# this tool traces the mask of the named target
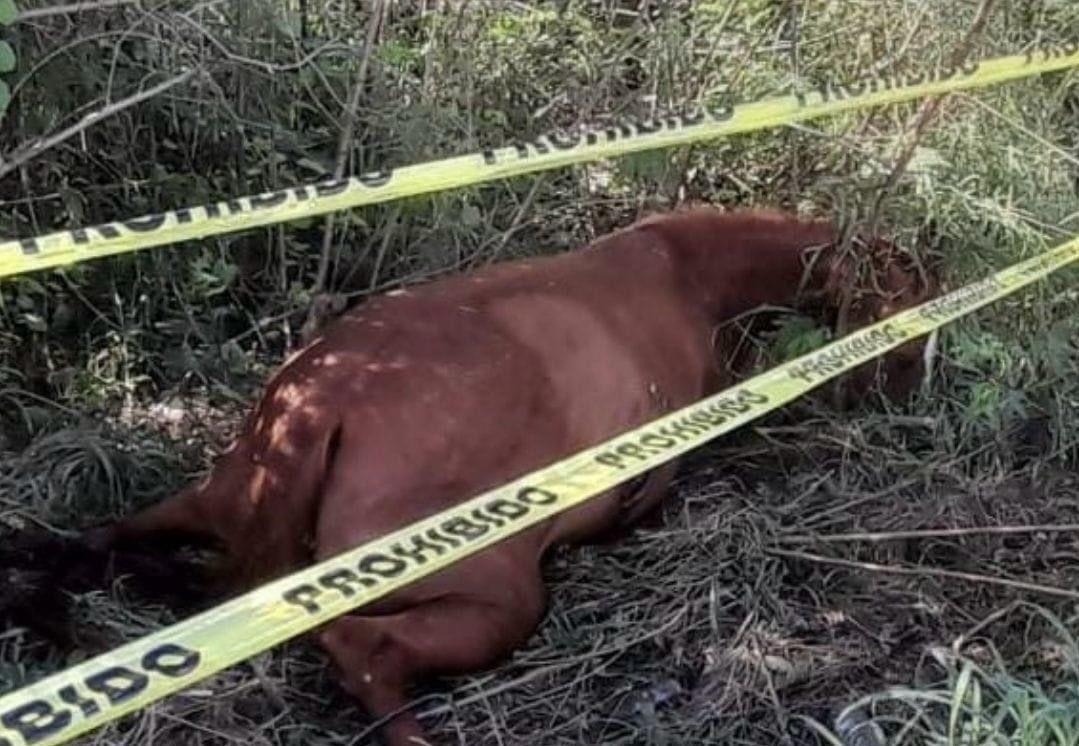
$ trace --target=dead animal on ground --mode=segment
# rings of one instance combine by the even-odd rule
[[[142,512],[84,534],[91,551],[136,551],[168,536],[214,540],[223,550],[222,576],[236,592],[360,545],[731,385],[729,353],[716,330],[726,322],[764,304],[798,307],[832,319],[846,301],[850,326],[861,326],[931,298],[938,290],[907,254],[886,240],[860,242],[861,262],[872,270],[854,295],[855,252],[842,252],[834,224],[770,211],[724,212],[709,207],[655,215],[564,255],[506,263],[369,299],[328,324],[317,339],[289,359],[270,380],[233,445],[219,457],[206,480]],[[376,718],[406,706],[410,684],[427,675],[472,673],[493,665],[525,643],[543,618],[547,600],[540,562],[554,545],[592,541],[632,526],[659,504],[676,467],[674,462],[517,535],[317,630],[315,637],[335,664],[345,688]],[[861,396],[878,380],[891,396],[903,396],[921,380],[923,342],[913,341],[847,377],[850,395]],[[381,734],[390,746],[424,743],[421,724],[407,711],[389,720]]]

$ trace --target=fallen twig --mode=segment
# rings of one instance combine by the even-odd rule
[[[1079,532],[1079,524],[1065,524],[1051,525],[1011,526],[987,526],[963,528],[914,530],[887,532],[856,532],[840,534],[822,535],[803,534],[779,537],[778,542],[785,544],[862,542],[879,542],[909,539],[956,537],[978,535],[1009,535],[1031,533],[1056,533]]]
[[[947,578],[985,584],[1003,586],[1031,592],[1079,600],[1079,592],[1050,586],[985,575],[933,568],[916,568],[855,561],[775,548],[765,550],[772,555],[822,564],[827,564],[874,572],[907,576]]]

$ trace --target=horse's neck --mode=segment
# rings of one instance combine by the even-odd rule
[[[824,289],[834,254],[835,231],[827,223],[798,221],[792,218],[782,220],[774,216],[714,216],[706,214],[658,226],[681,284],[709,316],[718,320],[726,319],[764,305],[793,305],[803,294],[810,298]]]

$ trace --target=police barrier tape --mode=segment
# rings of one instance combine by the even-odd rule
[[[194,617],[0,698],[0,746],[47,746],[60,743],[146,705],[450,565],[780,407],[842,373],[1024,287],[1079,259],[1078,237],[1046,253],[1004,269],[986,279],[889,318],[735,386],[384,537],[267,584]]]
[[[816,90],[666,116],[647,122],[624,123],[567,134],[550,134],[531,142],[374,173],[219,202],[31,238],[0,242],[0,278],[95,258],[136,251],[168,243],[201,238],[393,200],[637,152],[774,127],[869,106],[902,102],[924,96],[975,88],[1079,65],[1079,41],[1061,44],[1038,47],[1025,54],[969,62],[961,67],[913,75],[866,79],[853,84],[824,84]]]

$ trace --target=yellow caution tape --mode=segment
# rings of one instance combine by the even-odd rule
[[[150,215],[30,238],[0,242],[0,278],[186,240],[191,240],[393,200],[637,152],[774,127],[851,110],[985,86],[1079,65],[1079,42],[1035,48],[1026,54],[970,62],[960,68],[913,75],[873,78],[850,84],[828,84],[812,91],[663,117],[649,122],[635,122],[565,134],[544,135],[533,142],[348,178]]]
[[[0,698],[0,746],[59,744],[161,698],[446,567],[574,506],[788,403],[838,375],[1012,293],[1079,259],[1078,237],[1046,253],[1007,268],[986,279],[889,318],[735,386],[384,537],[256,589],[194,617]]]

